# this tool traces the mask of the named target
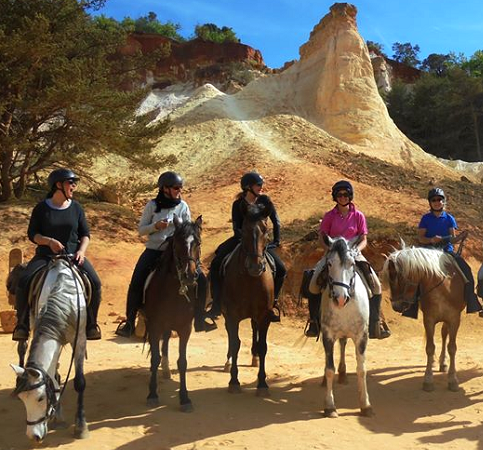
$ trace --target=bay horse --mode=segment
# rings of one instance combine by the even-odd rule
[[[389,285],[391,296],[391,303],[394,310],[398,312],[403,312],[415,302],[419,295],[419,305],[423,315],[423,320],[426,336],[426,346],[427,362],[423,384],[423,391],[434,391],[433,368],[435,349],[434,336],[436,323],[442,322],[442,346],[439,361],[439,368],[442,372],[446,371],[446,341],[449,336],[447,348],[450,360],[448,375],[448,389],[456,392],[459,388],[455,362],[457,333],[460,325],[461,313],[465,306],[464,291],[465,281],[452,256],[444,251],[433,248],[405,247],[403,242],[403,248],[390,253],[384,265],[383,271],[384,279]]]
[[[266,247],[268,242],[268,234],[267,219],[273,209],[273,204],[267,196],[261,194],[255,204],[241,203],[242,213],[244,217],[241,234],[241,243],[233,252],[225,268],[225,274],[221,288],[221,305],[228,337],[227,367],[231,357],[230,378],[228,392],[233,393],[241,392],[240,383],[238,379],[238,355],[241,343],[239,337],[239,325],[242,320],[250,318],[253,332],[252,354],[253,358],[257,355],[259,359],[259,367],[257,389],[257,396],[268,396],[268,386],[266,382],[265,361],[267,350],[267,335],[270,323],[269,313],[274,303],[274,284],[273,275],[267,259]]]
[[[338,417],[333,394],[333,383],[335,374],[334,353],[334,344],[338,339],[340,346],[340,359],[338,369],[338,383],[346,383],[346,372],[345,351],[348,337],[354,342],[356,354],[359,402],[362,415],[369,417],[373,415],[367,388],[365,358],[368,339],[369,313],[369,297],[368,292],[360,275],[356,269],[355,258],[355,252],[360,236],[348,241],[342,237],[332,238],[323,234],[323,238],[328,248],[326,255],[326,272],[327,286],[323,292],[320,315],[322,340],[325,353],[325,377],[326,391],[324,413],[327,417],[334,418]]]
[[[164,377],[169,379],[168,345],[171,331],[175,331],[179,337],[179,357],[177,363],[180,379],[179,401],[181,411],[188,412],[193,410],[186,386],[186,379],[187,361],[186,354],[188,341],[192,330],[192,325],[197,294],[197,286],[198,268],[200,264],[202,217],[198,217],[195,222],[188,221],[184,222],[176,214],[173,218],[175,230],[156,268],[147,279],[145,290],[145,303],[144,310],[146,322],[146,338],[149,343],[151,356],[149,391],[147,399],[148,406],[153,407],[160,405],[157,390],[157,374],[158,368],[161,362]],[[160,342],[163,338],[162,359],[160,353]]]
[[[74,434],[75,438],[87,438],[89,434],[84,409],[84,392],[86,384],[83,368],[86,351],[86,328],[87,312],[86,301],[82,285],[82,278],[70,259],[70,255],[54,256],[47,268],[47,272],[36,308],[31,309],[31,320],[36,317],[33,329],[33,337],[25,366],[21,365],[11,365],[17,376],[17,385],[13,393],[24,403],[27,414],[27,436],[38,443],[44,439],[48,431],[48,427],[57,428],[65,426],[62,416],[60,400],[68,379],[70,368],[62,392],[60,388],[60,377],[57,371],[60,355],[64,346],[69,343],[72,347],[72,362],[75,367],[74,387],[78,395]],[[26,351],[26,345],[24,341],[22,349]]]

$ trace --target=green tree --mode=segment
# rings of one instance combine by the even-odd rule
[[[442,76],[446,74],[448,69],[450,65],[450,55],[437,54],[433,53],[426,58],[422,61],[421,65],[421,69],[430,73],[432,73],[438,76]]]
[[[470,76],[474,77],[483,78],[483,50],[479,50],[474,53],[470,59],[462,63],[461,66]]]
[[[181,25],[170,21],[163,23],[158,20],[157,16],[154,12],[150,12],[146,15],[134,20],[134,31],[140,33],[152,33],[157,34],[176,40],[181,41],[185,40],[179,33],[180,28],[181,30]]]
[[[371,51],[377,55],[387,57],[383,51],[384,47],[382,44],[369,40],[366,43],[367,46],[369,51]]]
[[[235,33],[231,28],[224,26],[221,28],[214,24],[209,23],[202,25],[197,25],[195,28],[195,36],[205,41],[209,41],[217,43],[227,43],[231,42],[238,43],[239,41]]]
[[[417,67],[421,61],[417,58],[420,51],[419,45],[413,45],[410,42],[402,44],[397,42],[392,45],[392,50],[394,51],[393,58],[396,61],[411,67]]]
[[[0,118],[0,201],[8,200],[14,193],[18,198],[23,194],[28,180],[39,171],[56,163],[74,167],[89,167],[95,157],[112,151],[141,167],[154,163],[150,156],[153,148],[167,128],[167,121],[150,126],[151,117],[147,115],[139,116],[136,112],[146,92],[138,87],[140,73],[153,65],[153,60],[157,55],[150,55],[153,59],[140,55],[122,56],[119,50],[126,42],[126,34],[121,27],[100,26],[89,16],[88,11],[102,5],[102,0],[83,1],[69,0],[0,0]]]

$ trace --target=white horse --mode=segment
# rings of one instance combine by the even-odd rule
[[[333,391],[333,383],[335,372],[334,358],[333,354],[335,341],[339,340],[340,346],[339,379],[339,383],[346,383],[345,349],[348,337],[353,340],[356,352],[359,402],[362,416],[372,416],[372,409],[369,399],[366,380],[365,355],[368,339],[369,305],[369,296],[361,277],[356,270],[354,257],[359,237],[349,241],[341,237],[333,239],[327,236],[323,237],[328,248],[326,257],[327,265],[327,286],[322,297],[321,312],[321,334],[326,357],[325,372],[326,392],[324,414],[329,417],[338,417],[335,405]]]
[[[73,361],[75,365],[74,387],[78,394],[77,408],[74,433],[76,438],[88,438],[88,429],[84,414],[83,395],[85,387],[85,379],[83,371],[83,365],[86,352],[86,324],[87,314],[85,297],[77,270],[64,257],[55,257],[49,266],[38,303],[37,313],[32,342],[25,367],[11,365],[17,376],[17,384],[14,394],[18,396],[24,404],[27,414],[27,436],[37,442],[41,442],[47,434],[49,419],[53,428],[64,425],[60,403],[60,378],[57,373],[58,362],[63,346],[70,343],[73,349]]]

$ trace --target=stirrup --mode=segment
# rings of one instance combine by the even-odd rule
[[[12,340],[17,341],[24,341],[28,340],[29,336],[29,331],[25,326],[20,324],[16,326],[12,334]]]
[[[272,322],[280,322],[281,320],[281,314],[280,309],[276,303],[274,303],[273,307],[270,311],[269,314],[271,323]]]
[[[134,328],[130,322],[126,320],[121,322],[120,322],[115,332],[116,335],[129,338],[130,337],[134,334]]]
[[[316,337],[318,338],[320,333],[318,324],[316,320],[308,319],[304,331],[304,335],[307,337]]]
[[[194,326],[195,332],[200,332],[204,331],[207,332],[212,331],[218,328],[216,323],[212,317],[207,316],[202,318],[199,322],[195,320]],[[206,320],[208,319],[209,321]]]
[[[87,340],[100,340],[102,337],[102,335],[100,327],[97,324],[92,326],[86,330],[86,336]]]

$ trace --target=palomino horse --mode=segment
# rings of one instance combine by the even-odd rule
[[[177,362],[180,379],[180,388],[179,393],[180,407],[183,412],[193,411],[192,405],[186,386],[186,378],[187,362],[186,353],[188,341],[191,333],[197,290],[197,281],[201,250],[201,231],[202,219],[200,215],[195,222],[183,222],[175,215],[173,219],[175,231],[167,246],[157,267],[148,279],[145,291],[145,302],[146,332],[151,354],[151,375],[147,400],[148,406],[157,406],[159,402],[157,391],[157,371],[161,362],[164,377],[169,379],[168,344],[171,331],[176,331],[179,337],[179,358]],[[163,360],[161,361],[159,342],[163,338]]]
[[[367,290],[359,274],[356,270],[354,254],[359,238],[348,241],[341,237],[333,239],[324,234],[324,239],[328,249],[326,257],[327,265],[327,287],[324,291],[321,307],[321,325],[322,341],[326,355],[325,368],[326,393],[324,414],[329,417],[338,417],[335,405],[333,391],[333,383],[335,372],[334,358],[333,354],[335,341],[339,339],[340,349],[340,360],[338,368],[339,376],[339,383],[346,383],[346,373],[345,350],[348,337],[354,342],[356,353],[359,400],[362,416],[372,416],[372,409],[369,399],[366,380],[365,355],[368,339],[369,303],[369,298]]]
[[[263,396],[268,395],[268,386],[266,382],[265,363],[267,348],[267,334],[270,323],[269,313],[274,304],[274,282],[265,251],[268,240],[267,218],[273,209],[273,204],[267,196],[260,196],[255,204],[242,203],[243,222],[241,244],[234,250],[227,265],[221,293],[222,309],[229,341],[228,358],[232,360],[230,372],[229,392],[236,393],[241,391],[238,376],[238,367],[237,360],[240,347],[239,330],[239,322],[248,318],[252,319],[253,338],[252,355],[258,354],[259,360],[259,366],[257,390],[257,395]]]
[[[434,338],[435,326],[438,322],[443,322],[441,333],[442,337],[442,347],[439,362],[440,371],[446,371],[445,359],[446,355],[446,340],[449,335],[449,340],[447,348],[450,359],[450,364],[448,372],[448,388],[452,391],[457,391],[459,387],[456,372],[455,360],[456,350],[456,337],[460,323],[461,311],[465,308],[464,291],[465,282],[452,256],[438,249],[428,248],[404,247],[400,250],[394,251],[388,257],[383,268],[384,278],[389,284],[393,309],[398,312],[402,312],[417,300],[419,295],[419,304],[423,314],[423,319],[426,335],[426,345],[427,363],[423,385],[424,391],[430,391],[434,389],[432,364],[434,360],[435,348]]]
[[[11,365],[17,375],[17,386],[14,392],[24,403],[27,413],[27,437],[40,443],[45,437],[48,430],[48,422],[52,419],[51,427],[58,427],[64,425],[60,404],[60,378],[57,373],[58,362],[63,346],[70,343],[73,350],[72,361],[75,367],[74,387],[78,395],[74,434],[76,438],[87,438],[89,434],[85,417],[83,396],[85,387],[85,380],[83,366],[86,353],[86,320],[87,316],[85,295],[82,288],[80,275],[66,255],[53,258],[49,265],[38,303],[38,313],[34,328],[33,337],[25,367]]]

